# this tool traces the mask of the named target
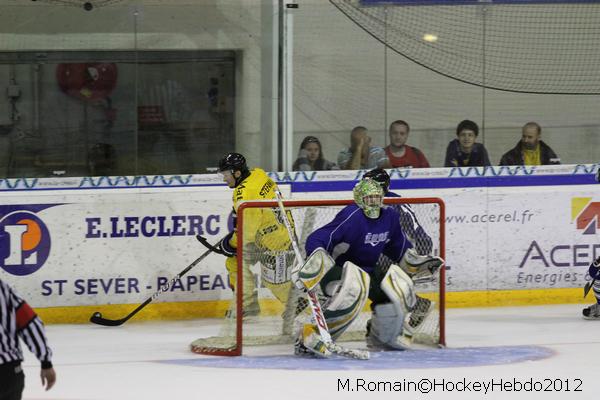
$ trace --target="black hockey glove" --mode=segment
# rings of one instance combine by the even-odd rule
[[[236,252],[236,248],[232,247],[229,242],[232,237],[234,233],[234,231],[233,231],[228,234],[218,243],[216,247],[219,249],[219,253],[226,256],[227,257],[235,257],[237,253]]]
[[[216,245],[212,245],[206,238],[200,235],[196,235],[196,239],[201,243],[207,248],[216,253],[227,257],[231,257],[236,256],[236,249],[229,245],[229,242],[234,232],[230,232],[220,241]]]

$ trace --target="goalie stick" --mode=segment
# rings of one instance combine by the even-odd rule
[[[320,303],[315,290],[308,290],[307,294],[312,314],[319,331],[322,341],[331,353],[350,358],[365,360],[370,359],[370,352],[363,350],[345,348],[335,343],[331,337]],[[295,233],[292,228],[282,200],[282,196],[279,189],[275,189],[278,205],[282,216],[282,220],[286,228],[294,251],[298,263],[305,263],[298,245]]]
[[[156,291],[155,293],[126,316],[120,319],[112,319],[104,318],[100,312],[95,312],[90,318],[90,322],[100,325],[107,326],[119,326],[123,324],[139,312],[147,305],[169,289],[173,284],[190,270],[206,258],[209,254],[213,252],[212,246],[207,251],[189,265]]]

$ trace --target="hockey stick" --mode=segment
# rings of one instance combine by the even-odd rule
[[[584,287],[584,293],[583,297],[585,298],[589,292],[590,290],[593,286],[596,280],[596,278],[595,278],[591,281],[586,283]]]
[[[366,360],[370,359],[370,352],[356,349],[349,349],[336,344],[331,337],[320,303],[315,290],[307,290],[307,294],[313,317],[319,330],[321,339],[325,346],[330,352],[345,357]],[[288,232],[289,237],[298,262],[305,263],[300,251],[295,233],[291,226],[286,210],[283,204],[281,192],[277,189],[275,189],[278,205],[282,215],[283,222]]]
[[[212,245],[207,239],[202,236],[198,234],[197,236],[196,234],[196,239],[208,249],[218,254],[223,254],[222,251],[215,246]]]
[[[198,258],[161,287],[150,297],[131,312],[123,318],[115,320],[104,318],[100,312],[96,312],[90,317],[90,322],[100,325],[107,326],[120,326],[130,319],[147,305],[169,289],[173,284],[190,270],[206,258],[213,250],[210,248]]]

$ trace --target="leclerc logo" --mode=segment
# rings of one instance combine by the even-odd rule
[[[44,222],[35,213],[58,204],[52,205],[18,205],[0,206],[0,267],[10,274],[17,275],[30,275],[42,267],[49,256],[51,244],[49,231]]]
[[[600,202],[592,202],[590,197],[585,198],[572,198],[572,221],[575,220],[577,230],[583,230],[583,234],[595,234],[597,229],[599,228],[600,218]]]

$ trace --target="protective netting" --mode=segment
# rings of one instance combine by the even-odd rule
[[[257,245],[265,236],[256,234],[257,225],[256,218],[272,214],[277,220],[281,214],[276,206],[263,202],[261,208],[241,208],[238,212],[238,227],[241,220],[242,230],[243,251],[238,253],[243,269],[248,272],[243,274],[245,282],[241,287],[242,311],[238,318],[236,297],[233,301],[217,335],[198,339],[192,343],[192,350],[197,353],[227,355],[237,355],[241,353],[238,324],[242,324],[243,345],[292,344],[302,325],[312,321],[311,311],[304,294],[298,292],[290,282],[291,267],[296,261],[284,227],[266,227],[276,240],[268,241],[270,248]],[[401,220],[401,224],[419,252],[443,256],[443,230],[439,225],[441,209],[440,203],[417,199],[387,199],[393,208],[408,207],[412,216]],[[443,329],[443,277],[438,276],[433,282],[421,283],[415,286],[419,298],[416,310],[409,322],[414,329],[413,342],[428,345],[444,344]],[[331,220],[349,201],[338,200],[327,203],[316,201],[286,203],[286,207],[291,213],[302,253],[308,235]],[[371,313],[368,305],[338,341],[365,341],[366,325]],[[429,240],[416,239],[414,219],[421,224]],[[325,296],[320,295],[322,306],[328,300]],[[283,229],[286,236],[279,236],[278,229]],[[246,219],[254,219],[254,223],[247,223]],[[250,203],[259,206],[260,202]],[[383,264],[388,260],[380,259]],[[253,238],[249,242],[244,238]]]
[[[106,6],[124,2],[124,0],[31,0],[42,3],[46,3],[58,6],[65,6],[80,7],[88,11],[90,11],[94,8]]]
[[[568,1],[560,2],[514,1],[497,4],[492,1],[466,3],[447,1],[442,5],[430,5],[425,1],[393,1],[329,0],[344,14],[371,35],[399,54],[435,72],[460,81],[488,88],[513,92],[556,94],[600,95],[600,53],[598,45],[600,38],[600,1]]]

